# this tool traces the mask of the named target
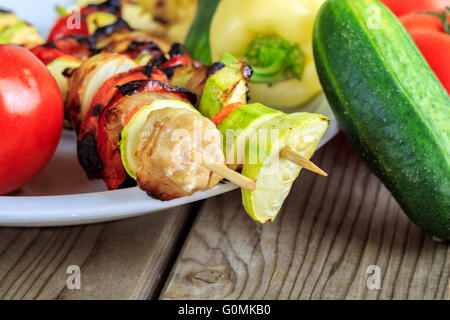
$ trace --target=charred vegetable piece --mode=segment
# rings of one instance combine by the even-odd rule
[[[139,67],[131,70],[127,72],[116,75],[106,81],[97,92],[92,101],[91,106],[85,117],[80,129],[78,136],[77,146],[78,160],[90,179],[95,179],[102,178],[101,174],[103,169],[103,166],[98,154],[97,147],[97,135],[99,119],[103,113],[104,109],[118,101],[123,96],[118,87],[134,81],[145,80],[151,78],[156,80],[161,78],[161,72],[154,70],[150,74],[146,73],[144,67]]]
[[[104,27],[111,25],[117,22],[118,18],[116,15],[110,13],[104,12],[94,12],[86,17],[86,21],[88,29],[89,35],[94,35],[97,30]]]
[[[140,31],[126,30],[120,29],[116,29],[106,36],[98,36],[96,39],[96,44],[97,48],[107,48],[112,51],[118,53],[122,52],[127,51],[128,47],[134,42],[152,42],[158,45],[158,46],[162,52],[167,53],[170,49],[170,45],[164,41],[159,39],[144,32]]]
[[[102,53],[85,60],[82,64],[73,74],[69,80],[69,89],[70,93],[66,105],[66,117],[78,133],[82,122],[91,105],[91,103],[95,95],[104,82],[113,76],[131,69],[137,67],[136,63],[132,60],[124,56],[118,54]]]
[[[209,77],[203,90],[202,98],[200,102],[199,109],[202,114],[210,119],[220,112],[228,105],[235,103],[246,104],[247,100],[247,84],[248,80],[251,75],[251,70],[246,63],[237,62],[227,65],[210,77]]]

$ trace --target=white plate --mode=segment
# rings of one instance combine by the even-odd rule
[[[89,181],[79,165],[76,156],[75,136],[73,132],[64,130],[57,151],[49,164],[43,172],[31,182],[12,195],[0,197],[0,226],[58,226],[90,223],[120,219],[155,212],[211,197],[236,189],[232,183],[220,184],[210,191],[198,192],[192,196],[164,202],[150,198],[147,194],[136,188],[132,188],[113,191],[107,191],[102,181]],[[67,5],[74,2],[67,0],[50,0],[37,2],[30,0],[1,0],[0,8],[12,9],[22,18],[34,24],[43,35],[51,26],[54,17],[54,8],[56,4]],[[329,117],[332,122],[329,128],[319,144],[319,148],[337,134],[339,130],[334,117],[323,94],[313,101],[302,111],[317,112]]]

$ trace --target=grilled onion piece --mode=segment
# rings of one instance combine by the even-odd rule
[[[66,117],[78,133],[81,124],[85,116],[91,105],[92,99],[104,82],[116,74],[124,72],[138,66],[134,61],[122,55],[110,53],[101,53],[86,60],[79,68],[75,70],[69,80],[69,85],[70,93],[65,108],[65,113]]]

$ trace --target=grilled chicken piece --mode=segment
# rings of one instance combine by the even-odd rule
[[[150,113],[141,134],[136,153],[136,159],[140,165],[137,174],[137,179],[139,187],[154,197],[163,200],[169,200],[180,197],[192,195],[195,191],[203,191],[213,187],[223,178],[201,165],[203,160],[195,157],[194,150],[202,154],[207,159],[212,159],[218,163],[225,163],[219,132],[211,121],[197,113],[186,109],[164,108]]]

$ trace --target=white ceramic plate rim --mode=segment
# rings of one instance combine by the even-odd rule
[[[192,196],[164,202],[150,198],[146,193],[137,188],[131,188],[118,190],[65,195],[45,196],[0,196],[0,226],[36,227],[49,226],[60,226],[93,223],[121,219],[155,212],[208,198],[236,189],[235,185],[230,183],[216,185],[212,190],[196,193]],[[36,25],[39,31],[44,35],[53,21],[54,10],[55,4],[68,5],[73,2],[69,0],[54,0],[40,1],[38,7],[34,7],[35,2],[30,0],[2,0],[1,8],[13,9],[22,18]],[[323,94],[312,102],[313,107],[308,108],[307,111],[312,111],[324,114],[332,120],[331,125],[317,147],[320,148],[338,133],[339,129]]]

